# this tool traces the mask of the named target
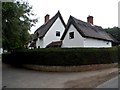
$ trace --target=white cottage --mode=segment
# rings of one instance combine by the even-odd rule
[[[48,47],[52,45],[54,45],[58,44],[56,45],[60,44],[61,46],[61,42],[60,40],[64,32],[65,28],[65,26],[66,26],[64,21],[59,11],[58,10],[57,14],[50,19],[49,20],[49,16],[48,13],[45,17],[45,23],[36,30],[34,34],[33,40],[30,46],[30,47],[34,47],[33,46],[37,48],[44,48]]]
[[[28,46],[30,47],[39,48],[54,47],[71,48],[83,47],[98,48],[112,47],[112,43],[117,41],[101,27],[99,26],[93,25],[93,16],[88,16],[87,18],[87,22],[82,21],[71,16],[70,17],[68,21],[67,26],[66,26],[62,17],[59,11],[58,10],[57,14],[50,19],[48,13],[45,17],[45,23],[36,30],[33,36],[33,40],[32,40],[30,45]]]
[[[112,42],[115,42],[115,40],[111,35],[104,31],[104,29],[102,29],[102,27],[94,25],[93,24],[93,18],[92,16],[88,16],[87,18],[87,22],[82,21],[77,19],[72,16],[70,16],[70,17],[67,24],[65,31],[63,34],[62,39],[61,37],[62,42],[62,46],[60,47],[65,48],[70,48],[85,47],[90,47],[94,48],[92,47],[99,48],[108,47],[112,47]]]

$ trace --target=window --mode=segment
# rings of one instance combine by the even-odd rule
[[[110,42],[107,42],[107,46],[109,43]]]
[[[74,37],[74,32],[70,32],[69,35],[69,39],[73,39]]]
[[[60,36],[60,31],[56,31],[56,36]]]
[[[40,46],[37,47],[40,48]]]

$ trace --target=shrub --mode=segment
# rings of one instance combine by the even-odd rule
[[[120,67],[120,45],[118,48],[118,61]]]
[[[117,54],[117,48],[115,47],[113,48],[99,48],[101,49],[97,48],[48,48],[42,49],[26,50],[20,50],[14,51],[9,54],[3,54],[3,62],[11,64],[21,65],[22,64],[34,64],[39,65],[56,66],[71,66],[94,64],[104,64],[117,62],[118,59]]]

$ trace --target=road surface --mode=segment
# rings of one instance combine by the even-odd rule
[[[120,80],[120,76],[118,77],[118,76],[116,77],[115,77],[105,82],[97,87],[98,88],[118,88],[118,80],[119,82],[118,78],[119,78]]]
[[[2,86],[2,68],[1,57],[1,53],[0,56],[0,90],[1,90]]]
[[[91,76],[100,75],[104,73],[107,73],[113,71],[117,71],[117,69],[116,68],[105,70],[90,71],[84,72],[44,72],[29,70],[21,68],[15,68],[9,65],[3,64],[2,65],[2,83],[3,87],[10,88],[64,88],[65,82],[72,80],[77,80],[83,78],[89,77]]]

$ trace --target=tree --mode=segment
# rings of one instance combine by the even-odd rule
[[[2,3],[0,1],[0,48],[2,48]]]
[[[29,17],[34,16],[36,15],[34,13],[33,15],[32,8],[33,7],[29,6],[29,3],[27,2],[17,1],[15,2],[3,2],[2,5],[2,43],[3,49],[5,49],[9,51],[14,50],[12,49],[23,48],[26,43],[30,37],[30,35],[28,31],[29,31],[32,26],[34,26],[34,25],[37,21],[37,19],[32,19]]]
[[[120,28],[116,27],[112,27],[114,28],[109,28],[105,29],[107,32],[111,34],[114,38],[120,42]]]

